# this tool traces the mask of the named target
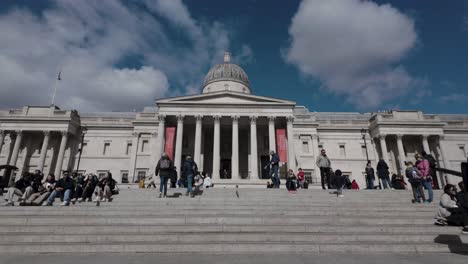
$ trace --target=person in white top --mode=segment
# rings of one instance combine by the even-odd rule
[[[203,184],[204,188],[209,188],[214,186],[214,184],[213,184],[210,176],[206,176],[204,179],[204,180]]]

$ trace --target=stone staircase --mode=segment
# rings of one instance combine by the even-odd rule
[[[68,207],[60,207],[58,201],[54,207],[0,207],[0,254],[53,253],[93,253],[97,252],[116,253],[268,253],[288,252],[305,253],[373,253],[402,254],[468,252],[468,244],[463,243],[467,236],[460,234],[460,228],[434,226],[432,220],[438,203],[427,205],[410,203],[412,195],[409,191],[346,191],[344,199],[320,190],[299,190],[295,195],[283,189],[238,189],[238,197],[235,189],[209,189],[194,198],[184,197],[182,189],[170,189],[169,193],[176,197],[159,199],[155,189],[129,189],[122,190],[112,203],[103,203],[98,207],[93,203],[84,203]],[[442,193],[435,192],[436,201]]]

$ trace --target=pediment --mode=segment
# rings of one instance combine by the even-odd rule
[[[269,97],[259,96],[234,92],[224,91],[226,92],[219,92],[203,94],[176,97],[157,100],[156,104],[160,105],[173,104],[188,104],[211,105],[247,105],[251,104],[262,105],[289,105],[294,106],[296,102],[285,100]]]

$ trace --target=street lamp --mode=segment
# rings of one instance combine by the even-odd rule
[[[81,145],[79,149],[79,155],[77,165],[76,173],[78,174],[79,170],[80,163],[83,150],[83,146],[85,134],[86,134],[88,129],[87,128],[86,126],[82,126],[81,129]]]
[[[367,163],[369,160],[367,145],[366,140],[367,131],[364,127],[363,129],[361,129],[362,138],[364,141],[364,142],[366,153]]]

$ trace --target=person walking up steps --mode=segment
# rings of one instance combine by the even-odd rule
[[[321,155],[318,156],[316,163],[319,168],[320,168],[320,172],[322,185],[322,189],[325,190],[325,181],[326,181],[328,189],[332,188],[331,187],[331,180],[330,173],[331,163],[326,153],[325,149],[321,149]]]
[[[158,163],[156,167],[154,176],[160,175],[160,189],[159,198],[163,197],[162,196],[166,197],[167,193],[167,185],[168,179],[172,176],[173,172],[173,167],[174,167],[172,162],[169,158],[167,154],[168,153],[164,153],[158,162]]]
[[[271,159],[268,165],[265,166],[265,170],[268,166],[271,166],[269,174],[272,181],[273,188],[279,188],[280,186],[280,180],[278,174],[279,168],[279,164],[280,160],[279,155],[272,150],[271,152],[270,150]]]
[[[198,170],[197,164],[192,160],[191,156],[187,156],[182,169],[183,171],[183,175],[186,177],[187,181],[187,191],[186,196],[190,195],[193,199],[194,195],[192,188],[194,176],[197,174]]]

